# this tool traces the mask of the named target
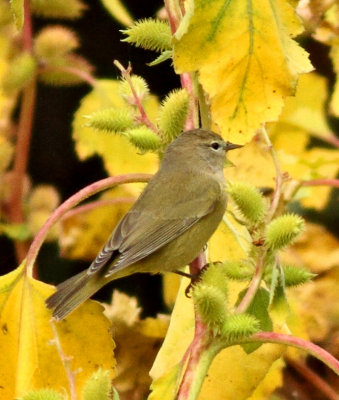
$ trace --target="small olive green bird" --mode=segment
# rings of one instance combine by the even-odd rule
[[[107,283],[113,280],[139,272],[155,273],[174,272],[192,262],[198,255],[217,227],[223,216],[226,206],[225,180],[223,173],[226,151],[242,146],[226,142],[218,134],[202,129],[197,129],[183,132],[167,147],[160,167],[128,213],[122,218],[105,245],[88,269],[58,285],[56,293],[47,299],[47,306],[54,309],[53,315],[56,320],[62,319]]]

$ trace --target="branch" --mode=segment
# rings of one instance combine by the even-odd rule
[[[281,195],[281,188],[283,179],[282,178],[282,173],[281,173],[276,153],[270,140],[265,127],[263,125],[262,128],[261,132],[270,152],[275,166],[276,174],[276,184],[272,200],[269,211],[267,217],[267,221],[270,222],[275,213],[278,206]]]
[[[49,231],[53,225],[65,215],[65,213],[87,198],[99,192],[120,184],[140,182],[148,182],[151,177],[149,174],[126,174],[107,178],[93,183],[87,186],[76,193],[59,206],[51,215],[34,238],[27,255],[26,267],[26,273],[31,274],[39,251]]]
[[[326,186],[339,187],[339,179],[315,179],[313,180],[303,181],[301,182],[301,186]]]
[[[106,206],[125,203],[131,203],[136,199],[132,197],[116,197],[118,198],[106,199],[102,199],[86,203],[86,204],[77,207],[72,210],[68,211],[61,219],[64,220],[80,214],[85,213],[94,209]]]
[[[236,309],[236,313],[241,313],[245,312],[251,303],[255,296],[260,286],[260,285],[264,271],[264,266],[265,266],[264,262],[266,251],[262,250],[258,256],[256,267],[253,277],[247,290],[245,295]]]
[[[20,223],[24,222],[24,215],[22,207],[23,187],[27,168],[32,130],[34,109],[36,97],[36,80],[34,77],[31,82],[24,88],[22,96],[17,134],[16,150],[12,175],[11,189],[9,205],[9,218],[12,223]],[[28,0],[25,0],[24,5],[23,47],[26,52],[32,52],[32,35],[31,18]],[[20,263],[25,256],[27,249],[27,243],[15,241],[17,259]]]
[[[246,339],[236,344],[256,342],[267,343],[275,343],[279,344],[288,345],[305,351],[323,362],[339,376],[339,361],[329,353],[325,350],[318,346],[308,341],[290,335],[272,332],[259,332]]]
[[[131,79],[131,73],[132,69],[130,64],[126,70],[121,63],[117,60],[114,60],[114,64],[120,71],[122,76],[128,83],[132,92],[135,103],[139,111],[141,116],[140,118],[140,122],[144,124],[153,131],[158,134],[159,132],[156,126],[152,123],[148,117],[139,97],[138,96],[134,87],[133,83]]]

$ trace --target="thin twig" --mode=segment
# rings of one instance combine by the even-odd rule
[[[62,363],[64,367],[69,385],[71,400],[77,400],[76,388],[75,383],[75,378],[76,372],[72,371],[70,364],[72,357],[67,356],[64,352],[62,348],[61,344],[56,327],[54,323],[53,317],[50,321],[50,325],[53,332],[53,336],[54,336],[53,342],[55,345],[59,354]]]
[[[339,396],[333,388],[322,378],[316,373],[307,366],[303,361],[295,360],[289,357],[285,356],[285,359],[289,365],[297,371],[301,375],[312,385],[320,391],[330,400],[339,400]]]
[[[24,222],[24,215],[22,207],[23,187],[28,163],[28,159],[32,130],[34,109],[36,97],[36,79],[34,76],[31,81],[23,90],[20,110],[15,157],[12,175],[11,190],[9,206],[9,218],[12,223],[20,223]],[[32,30],[31,17],[29,5],[29,0],[24,0],[24,7],[23,43],[23,49],[27,52],[32,53]],[[15,244],[17,258],[20,263],[23,259],[27,250],[27,243],[16,241]]]
[[[149,174],[128,174],[106,178],[87,186],[76,193],[59,206],[51,215],[36,235],[31,245],[27,255],[26,270],[29,275],[32,270],[39,251],[50,229],[57,221],[61,219],[63,215],[82,201],[95,194],[106,189],[113,187],[120,184],[140,182],[148,182],[151,177]]]
[[[301,186],[326,186],[339,187],[339,179],[315,179],[313,180],[303,181],[301,182]]]
[[[237,344],[244,343],[251,343],[255,342],[266,343],[274,343],[291,346],[305,351],[309,354],[322,361],[339,376],[339,361],[329,353],[327,351],[311,342],[305,340],[291,335],[284,334],[273,332],[258,332],[250,337],[240,341],[237,341]]]
[[[266,250],[261,250],[258,256],[255,272],[253,277],[247,290],[245,295],[236,309],[236,313],[241,313],[245,312],[253,300],[260,286],[260,285],[264,270],[264,261],[266,253]]]
[[[122,76],[128,83],[132,92],[135,104],[137,107],[140,113],[140,122],[144,124],[148,127],[153,131],[158,134],[159,132],[156,126],[150,121],[142,104],[141,105],[141,100],[136,92],[135,88],[131,79],[131,73],[132,69],[130,64],[126,70],[121,63],[117,60],[114,60],[114,64],[120,71]]]
[[[276,172],[276,179],[275,177],[276,182],[275,189],[273,195],[272,201],[267,215],[267,219],[268,223],[271,220],[275,213],[277,209],[281,195],[281,188],[283,180],[279,165],[277,156],[272,144],[267,133],[266,129],[263,125],[261,131],[261,132],[271,154],[274,164]]]

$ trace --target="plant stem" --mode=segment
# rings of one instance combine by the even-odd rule
[[[339,179],[315,179],[313,180],[303,181],[301,182],[301,186],[326,186],[339,187]]]
[[[196,314],[195,331],[195,335],[193,341],[190,346],[190,353],[185,372],[180,385],[177,395],[176,400],[193,400],[197,398],[209,367],[219,348],[211,345],[211,341],[208,329]]]
[[[294,347],[305,351],[323,362],[339,376],[339,361],[329,353],[327,351],[316,345],[300,338],[295,337],[291,335],[284,334],[272,332],[258,332],[250,337],[238,342],[233,344],[250,343],[256,342],[267,343],[274,343],[286,345]]]
[[[92,183],[76,193],[59,206],[51,215],[34,238],[27,255],[26,267],[26,273],[31,274],[39,251],[50,229],[63,215],[82,201],[91,196],[99,192],[117,185],[121,184],[139,182],[148,182],[151,177],[149,174],[127,174],[123,175],[111,177]]]
[[[278,206],[281,195],[282,177],[282,176],[279,165],[277,156],[269,137],[267,133],[266,129],[263,125],[262,128],[261,132],[264,139],[271,153],[272,158],[275,166],[276,174],[276,184],[271,204],[266,218],[267,222],[270,222],[275,213]]]
[[[106,199],[102,199],[95,201],[89,202],[81,206],[79,206],[65,213],[61,219],[64,220],[75,216],[84,213],[88,212],[94,209],[106,206],[109,206],[117,204],[127,203],[131,203],[136,199],[132,197],[116,197],[118,198]]]
[[[323,379],[316,373],[307,366],[304,362],[290,358],[285,356],[285,359],[289,366],[290,366],[306,379],[309,383],[315,387],[320,391],[330,400],[339,400],[339,396],[331,386]]]
[[[156,126],[150,121],[142,104],[141,105],[141,100],[136,92],[135,88],[131,79],[131,73],[132,69],[130,64],[126,70],[121,63],[117,60],[114,60],[114,64],[120,71],[122,76],[128,83],[132,92],[135,104],[137,107],[140,113],[140,122],[144,124],[153,131],[158,134],[159,134],[159,132]]]
[[[250,284],[247,290],[245,295],[236,309],[236,313],[241,313],[245,312],[251,303],[257,292],[260,286],[261,281],[264,270],[264,261],[266,253],[267,252],[263,250],[259,253],[258,257],[255,272]]]
[[[9,218],[11,223],[24,223],[24,215],[22,207],[22,203],[24,180],[27,168],[30,145],[33,121],[34,108],[36,97],[36,80],[34,77],[31,82],[23,89],[17,135],[17,139],[14,163],[12,174],[11,190],[9,206]],[[24,5],[23,47],[26,52],[32,52],[32,32],[31,19],[29,7],[29,1],[25,0]],[[27,250],[27,243],[15,241],[15,245],[17,258],[20,263],[23,259]]]

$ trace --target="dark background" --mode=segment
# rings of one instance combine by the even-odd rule
[[[39,84],[28,172],[34,184],[47,183],[57,187],[63,200],[90,183],[106,176],[100,157],[94,157],[84,162],[80,162],[75,154],[71,134],[71,121],[82,97],[90,91],[89,85],[63,88]],[[156,58],[154,53],[138,49],[120,41],[123,36],[118,30],[124,28],[114,20],[99,2],[86,0],[88,8],[83,17],[75,21],[60,21],[34,18],[33,23],[34,33],[49,24],[61,24],[72,28],[81,37],[81,47],[78,52],[90,61],[95,67],[95,76],[102,78],[118,78],[117,70],[112,63],[116,58],[125,66],[131,61],[135,73],[144,77],[149,84],[151,91],[161,98],[172,89],[179,86],[179,80],[172,69],[169,61],[155,67],[149,67],[145,64]],[[96,297],[108,300],[113,287],[137,296],[144,310],[144,315],[151,315],[164,310],[161,294],[161,280],[160,276],[136,275],[118,281],[107,286]],[[51,283],[57,283],[87,267],[89,263],[59,259],[57,244],[44,244],[39,257],[39,275],[42,280]],[[332,86],[334,78],[327,54],[327,48],[308,39],[304,44],[311,53],[312,61],[318,71],[329,77]],[[308,217],[324,224],[333,231],[338,230],[339,209],[334,206],[339,192],[335,192],[328,207],[322,213],[307,211]],[[135,19],[153,16],[162,5],[163,1],[147,1],[129,0],[124,2]],[[14,269],[16,264],[12,242],[0,236],[0,273],[3,274]]]

